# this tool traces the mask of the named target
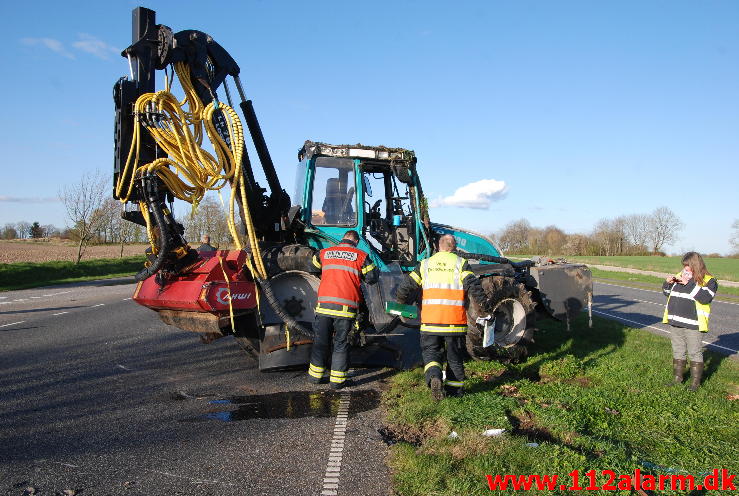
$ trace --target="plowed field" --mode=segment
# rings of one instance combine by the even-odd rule
[[[68,243],[61,241],[0,241],[0,263],[29,262],[68,261],[75,261],[78,247],[73,243]],[[82,260],[106,258],[118,258],[120,254],[120,245],[95,245],[86,247]],[[144,244],[124,245],[123,256],[133,256],[142,254],[148,245]]]

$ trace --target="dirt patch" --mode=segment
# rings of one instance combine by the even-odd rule
[[[473,373],[470,375],[482,377],[485,382],[495,384],[504,384],[508,382],[512,382],[523,379],[533,382],[538,382],[541,378],[537,369],[532,368],[528,368],[522,371],[511,368],[507,368],[501,370],[483,373]]]
[[[524,411],[515,413],[510,411],[506,411],[506,415],[512,427],[512,434],[525,437],[532,442],[541,442],[560,443],[559,439],[554,436],[546,427],[540,426],[536,423],[535,419],[532,413],[527,410],[522,410]]]
[[[521,397],[521,394],[516,386],[511,385],[507,384],[501,386],[500,395],[507,397],[512,397],[517,398]]]
[[[440,419],[435,422],[430,424],[414,425],[391,425],[380,428],[378,432],[386,444],[391,445],[401,442],[408,443],[415,447],[420,447],[427,439],[450,433],[450,425],[445,421]]]
[[[500,443],[500,438],[488,437],[480,435],[480,430],[469,430],[458,434],[457,438],[450,443],[428,443],[421,447],[419,451],[424,454],[429,455],[451,455],[454,459],[461,460],[469,457],[486,455],[491,456],[502,455],[506,447]]]
[[[547,442],[566,447],[581,454],[589,459],[594,459],[602,457],[605,453],[599,450],[590,450],[577,444],[579,434],[572,431],[557,435],[544,426],[540,425],[536,420],[535,416],[529,411],[525,409],[517,412],[507,411],[506,415],[512,427],[510,432],[515,436],[520,436],[525,437],[528,441],[540,443]]]
[[[37,262],[64,261],[76,261],[77,247],[75,242],[59,240],[40,240],[8,241],[2,240],[0,244],[0,263]],[[86,247],[82,260],[107,258],[111,259],[120,257],[121,251],[120,245],[95,245]],[[132,244],[123,246],[123,257],[142,255],[148,244]]]

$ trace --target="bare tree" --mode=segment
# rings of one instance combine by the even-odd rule
[[[612,256],[619,254],[619,240],[623,237],[623,233],[619,232],[619,225],[614,220],[603,218],[596,223],[591,236],[598,249],[598,255]]]
[[[671,210],[668,207],[664,206],[654,210],[649,219],[649,225],[650,229],[648,238],[654,253],[661,251],[665,244],[669,244],[677,240],[678,233],[683,229],[684,225],[680,218]]]
[[[546,245],[543,234],[543,230],[538,228],[533,227],[528,231],[527,244],[527,252],[534,254],[540,254],[546,252]]]
[[[25,221],[21,221],[16,224],[17,237],[20,239],[26,239],[30,237],[31,224]]]
[[[531,225],[527,219],[521,219],[510,223],[503,229],[498,238],[501,248],[504,252],[521,253],[528,248],[529,236],[532,229]]]
[[[1,238],[6,240],[17,239],[18,235],[15,224],[7,223],[3,228],[2,233],[0,236]]]
[[[567,236],[563,231],[555,226],[551,225],[544,229],[543,234],[543,239],[545,246],[546,253],[549,255],[562,255],[564,247],[567,241]]]
[[[621,216],[614,219],[611,224],[612,228],[612,232],[613,240],[615,244],[615,250],[614,255],[619,255],[623,254],[627,252],[628,243],[627,236],[625,232],[625,218]]]
[[[205,197],[198,207],[193,215],[188,214],[184,221],[186,239],[191,243],[197,243],[203,235],[209,235],[213,244],[220,247],[227,245],[231,241],[231,237],[227,222],[227,214],[225,209],[214,199],[210,197]]]
[[[47,224],[42,226],[43,231],[45,239],[46,238],[50,238],[51,237],[58,236],[62,233],[61,232],[57,227],[51,224]]]
[[[581,234],[568,235],[566,244],[563,249],[565,255],[581,256],[594,254],[593,249],[594,251],[592,239],[586,235]]]
[[[649,216],[642,214],[633,214],[624,217],[623,222],[624,232],[628,241],[636,251],[648,251],[647,245],[649,236]]]
[[[107,188],[107,177],[98,172],[90,174],[84,174],[77,183],[64,186],[59,195],[60,199],[64,205],[67,213],[67,217],[73,226],[78,244],[77,256],[75,263],[79,263],[86,247],[97,231],[100,223],[105,220],[99,211],[106,196]]]
[[[144,227],[122,218],[123,207],[120,202],[114,200],[109,204],[112,239],[120,244],[120,257],[123,257],[124,249],[125,244],[139,242],[144,238]]]
[[[736,250],[739,254],[739,219],[735,219],[732,225],[732,229],[734,230],[730,239],[730,242],[734,250]]]
[[[98,241],[104,243],[119,242],[120,240],[117,231],[120,225],[118,221],[122,210],[122,204],[117,200],[111,197],[107,197],[103,202],[101,206],[96,210],[95,216],[100,216],[100,220],[96,232],[96,237]]]

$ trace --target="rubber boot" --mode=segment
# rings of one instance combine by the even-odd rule
[[[433,377],[430,381],[430,386],[432,398],[436,401],[442,400],[444,396],[442,384],[441,380],[437,377]]]
[[[356,385],[355,384],[351,378],[347,378],[344,382],[340,383],[331,382],[329,387],[333,390],[337,390],[354,387]]]
[[[691,383],[687,390],[694,392],[699,388],[703,374],[704,366],[704,362],[690,362]]]
[[[673,379],[665,385],[668,386],[673,386],[682,383],[684,378],[684,371],[686,363],[686,359],[673,359]]]

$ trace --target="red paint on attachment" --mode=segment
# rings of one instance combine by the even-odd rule
[[[229,315],[229,289],[224,278],[224,269],[228,278],[232,303],[234,312],[256,308],[256,286],[248,269],[244,265],[248,254],[242,250],[219,250],[219,251],[199,253],[202,261],[187,272],[167,281],[163,287],[156,282],[156,274],[139,283],[134,294],[133,300],[146,307],[156,310],[162,309],[188,311],[205,312],[220,316]],[[220,263],[219,258],[223,259],[223,269]]]

